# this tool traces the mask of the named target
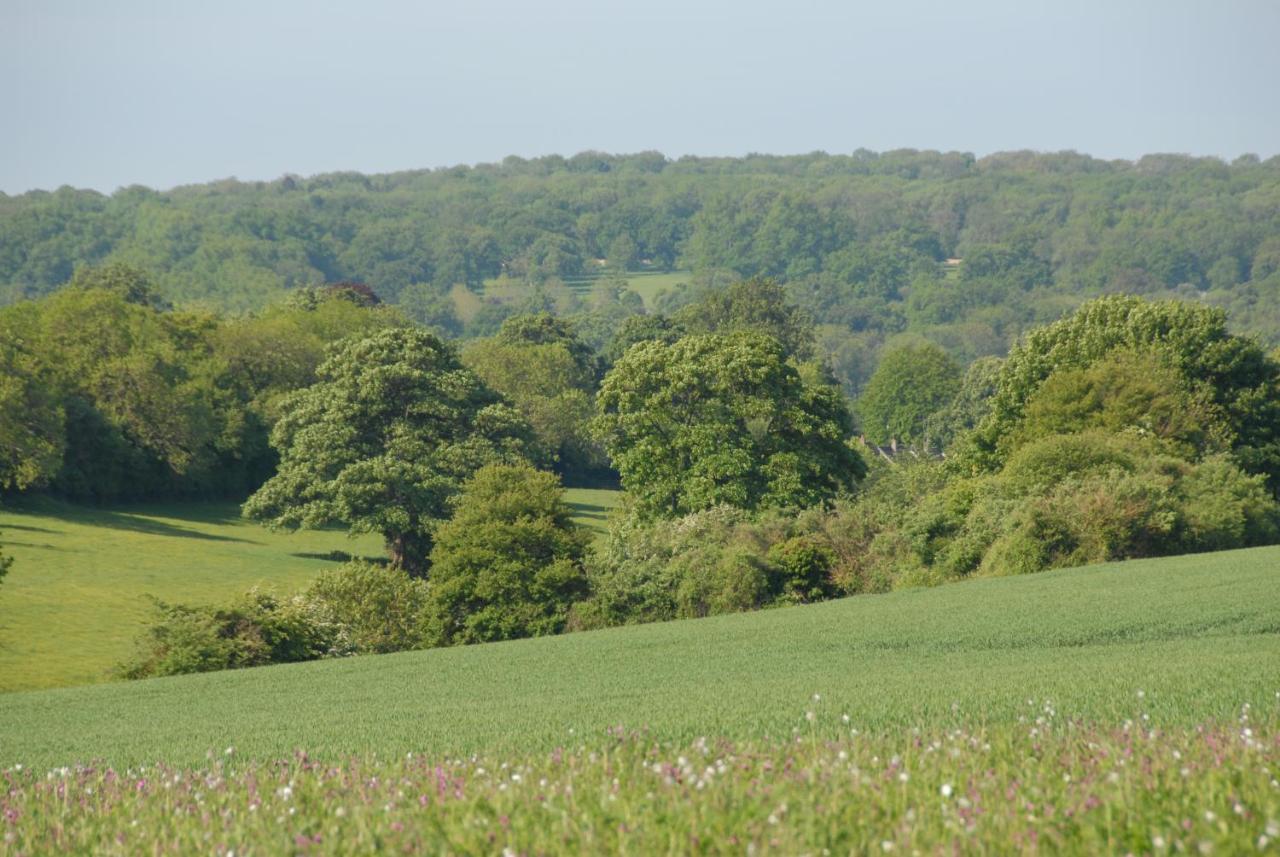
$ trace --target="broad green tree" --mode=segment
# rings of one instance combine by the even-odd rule
[[[770,279],[757,278],[740,281],[725,288],[711,288],[699,301],[680,310],[674,316],[675,322],[690,333],[716,333],[725,334],[735,331],[754,331],[772,336],[781,344],[787,355],[803,360],[812,357],[814,344],[814,331],[812,322],[805,313],[787,300],[786,293],[778,283]]]
[[[849,489],[865,472],[865,463],[849,442],[853,421],[841,393],[830,385],[805,382],[776,339],[758,332],[742,331],[725,335],[710,334],[687,337],[670,346],[655,341],[636,344],[615,365],[600,387],[595,428],[641,515],[672,517],[722,504],[751,509],[770,506],[813,505]]]
[[[587,425],[593,414],[594,374],[584,368],[565,344],[558,342],[539,344],[514,344],[496,337],[469,344],[463,351],[463,362],[490,387],[508,398],[532,427],[536,440],[536,457],[542,462],[565,469],[588,465],[597,456]]]
[[[65,444],[64,411],[56,390],[52,389],[48,372],[42,365],[36,322],[29,306],[21,308],[12,308],[0,314],[0,490],[20,490],[48,482],[61,466]]]
[[[1247,472],[1265,474],[1273,491],[1280,490],[1280,367],[1254,340],[1229,333],[1225,313],[1215,308],[1174,301],[1154,302],[1131,296],[1109,296],[1088,302],[1069,318],[1032,331],[1010,354],[1003,367],[991,411],[976,430],[965,458],[969,464],[984,470],[996,470],[1017,445],[1020,424],[1026,419],[1028,405],[1053,373],[1085,369],[1119,351],[1154,354],[1220,415],[1231,438],[1232,453]]]
[[[457,500],[453,518],[439,528],[433,553],[428,606],[443,644],[462,644],[558,633],[564,629],[571,604],[586,597],[589,585],[582,564],[589,537],[572,522],[557,476],[522,465],[489,465],[476,472]]]
[[[879,445],[895,441],[913,446],[923,440],[927,419],[946,408],[961,387],[961,371],[954,361],[939,347],[930,342],[918,346],[908,345],[887,349],[856,404],[866,438]]]
[[[352,533],[378,533],[384,537],[392,563],[418,576],[425,574],[435,528],[448,516],[450,499],[476,470],[491,462],[520,460],[527,448],[530,429],[517,412],[462,365],[451,348],[431,334],[415,329],[388,329],[367,337],[337,343],[317,371],[318,382],[289,396],[281,405],[282,415],[270,438],[280,455],[280,469],[243,506],[246,516],[285,529],[344,523]]]

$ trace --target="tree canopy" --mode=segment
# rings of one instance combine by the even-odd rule
[[[851,488],[865,472],[864,461],[849,443],[853,420],[839,391],[826,385],[805,383],[796,367],[787,362],[782,344],[764,333],[744,331],[690,336],[670,346],[654,341],[635,344],[613,367],[600,388],[596,429],[636,506],[648,515],[673,516],[724,504],[750,509],[766,506],[812,505]]]
[[[857,409],[864,433],[871,442],[878,444],[897,442],[912,445],[923,442],[928,419],[948,405],[959,391],[961,384],[961,368],[937,345],[926,343],[918,346],[906,345],[886,349],[877,368],[857,402]]]
[[[1280,368],[1254,340],[1229,333],[1222,310],[1174,301],[1151,302],[1132,296],[1110,296],[1091,301],[1070,317],[1030,332],[1004,362],[990,412],[973,435],[968,461],[988,470],[1000,466],[1016,446],[1029,404],[1054,372],[1085,369],[1121,351],[1149,354],[1179,378],[1188,395],[1219,416],[1234,455],[1247,472],[1266,474],[1274,490],[1280,489]]]
[[[270,437],[281,458],[278,472],[244,504],[245,515],[281,528],[316,527],[341,521],[353,532],[374,532],[384,536],[393,563],[418,574],[424,573],[436,526],[448,517],[450,499],[477,469],[494,461],[520,461],[529,444],[529,427],[516,411],[461,364],[452,348],[424,330],[391,329],[336,344],[317,370],[317,383],[290,395],[280,404],[282,415]]]

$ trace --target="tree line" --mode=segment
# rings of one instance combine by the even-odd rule
[[[45,295],[71,280],[78,266],[120,262],[150,271],[157,294],[178,306],[239,311],[262,309],[292,289],[320,282],[361,281],[416,320],[451,336],[490,337],[507,316],[542,311],[576,317],[585,338],[599,349],[619,317],[640,312],[636,297],[616,287],[630,272],[687,269],[688,287],[667,294],[657,308],[670,311],[734,280],[765,276],[785,285],[792,300],[820,322],[816,342],[850,395],[860,393],[886,343],[933,341],[962,363],[1005,352],[1025,329],[1059,318],[1082,301],[1108,292],[1191,299],[1227,309],[1237,329],[1280,343],[1280,161],[1151,155],[1133,162],[1100,160],[1073,153],[1003,153],[982,158],[960,153],[859,151],[848,155],[668,159],[653,151],[629,156],[595,153],[371,176],[343,173],[251,183],[229,180],[159,192],[133,186],[108,195],[70,189],[0,197],[0,301]],[[565,286],[605,271],[617,275],[616,285],[588,295]],[[473,305],[461,308],[452,290],[469,289]]]
[[[126,674],[136,676],[483,641],[756,608],[991,575],[1280,541],[1280,364],[1256,339],[1231,332],[1224,311],[1204,304],[1107,295],[1023,336],[1007,356],[961,364],[935,344],[909,341],[889,346],[859,397],[849,400],[818,345],[819,330],[783,284],[750,278],[701,294],[670,312],[627,315],[597,351],[571,320],[543,313],[512,316],[492,336],[454,344],[355,284],[300,290],[259,312],[233,318],[172,308],[131,268],[83,269],[72,286],[1,311],[6,407],[0,409],[5,487],[106,500],[145,490],[169,496],[241,492],[245,515],[283,529],[334,525],[383,536],[387,557],[342,564],[298,594],[255,592],[224,606],[162,605]],[[594,546],[571,520],[561,484],[603,473],[620,479],[626,502]]]

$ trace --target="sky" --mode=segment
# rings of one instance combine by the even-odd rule
[[[978,155],[1015,149],[1073,150],[1106,158],[1135,158],[1154,151],[1232,157],[1280,153],[1280,0],[879,0],[757,2],[753,0],[468,0],[464,2],[281,0],[0,0],[0,190],[10,194],[69,185],[109,192],[135,183],[161,188],[231,177],[254,180],[345,170],[373,173],[593,150],[709,155],[908,148],[968,151]]]

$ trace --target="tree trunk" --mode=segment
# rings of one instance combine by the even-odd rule
[[[410,577],[426,579],[429,566],[428,556],[431,546],[429,540],[403,533],[394,533],[385,535],[386,548],[391,566],[405,571]]]

